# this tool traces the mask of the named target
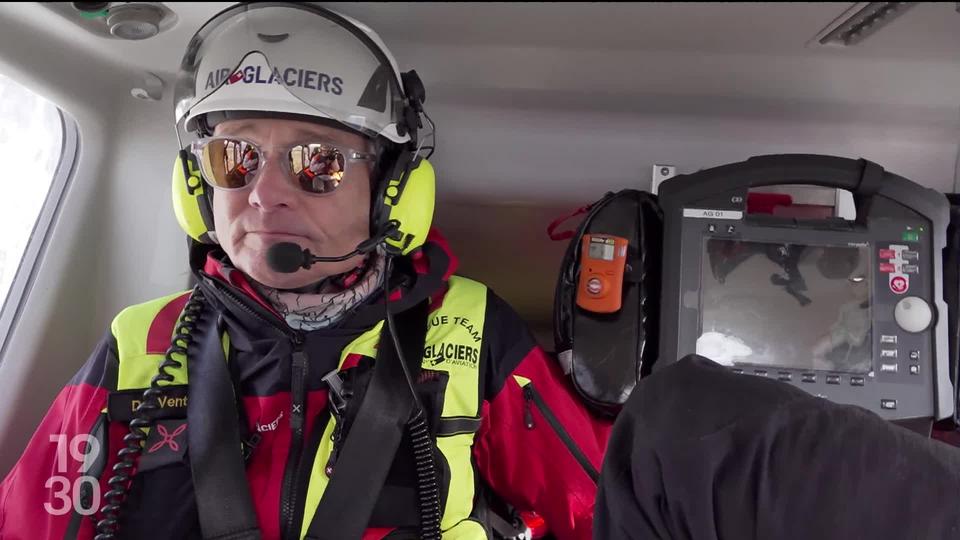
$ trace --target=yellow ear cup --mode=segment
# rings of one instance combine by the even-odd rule
[[[426,159],[419,159],[413,165],[405,184],[398,178],[390,179],[384,191],[383,207],[387,213],[386,221],[394,221],[399,223],[399,234],[386,240],[386,248],[392,253],[406,255],[423,245],[431,226],[434,209],[436,190],[434,169]]]
[[[205,191],[207,187],[200,176],[200,172],[195,162],[186,151],[181,151],[175,161],[172,177],[172,199],[174,212],[177,220],[182,229],[192,238],[202,243],[210,244],[215,243],[210,233],[213,229],[213,221]]]

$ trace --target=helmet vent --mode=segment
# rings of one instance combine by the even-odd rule
[[[289,37],[289,33],[277,34],[270,34],[256,33],[259,39],[266,43],[277,43],[281,42],[285,40]]]

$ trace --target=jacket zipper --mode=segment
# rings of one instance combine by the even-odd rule
[[[304,419],[306,411],[306,382],[308,370],[308,360],[303,346],[305,340],[302,333],[295,331],[273,319],[265,317],[247,305],[228,289],[211,279],[210,283],[229,300],[247,313],[270,326],[290,339],[294,347],[292,357],[291,403],[290,423],[292,432],[290,448],[288,452],[282,485],[280,514],[281,538],[288,539],[296,539],[300,536],[294,522],[298,503],[298,487],[300,483],[300,474],[304,434]]]
[[[294,530],[296,526],[294,522],[298,503],[298,488],[300,481],[300,473],[304,434],[305,398],[306,379],[308,371],[307,355],[303,350],[302,340],[297,340],[293,351],[290,425],[292,432],[290,447],[288,453],[282,487],[281,510],[281,524],[282,538],[299,538],[299,531]]]
[[[527,429],[533,429],[534,425],[531,409],[531,404],[535,405],[551,427],[591,479],[596,483],[600,475],[596,469],[583,453],[566,430],[548,407],[530,382],[522,388],[525,402],[525,409],[524,416]]]
[[[249,306],[241,299],[224,285],[213,279],[206,280],[218,291],[243,311],[276,330],[290,339],[296,344],[302,344],[304,339],[302,333],[293,330],[281,322],[275,317],[266,317]]]

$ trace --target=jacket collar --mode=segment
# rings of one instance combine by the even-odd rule
[[[458,267],[458,260],[450,249],[447,241],[438,230],[432,228],[423,246],[414,253],[394,260],[390,281],[390,293],[388,299],[391,311],[395,313],[405,310],[428,298],[439,299],[446,290],[448,281]],[[244,322],[244,326],[253,331],[264,325],[263,319],[290,333],[296,334],[270,304],[252,285],[246,275],[233,267],[226,255],[221,249],[208,250],[202,268],[194,271],[206,294],[211,295],[227,310]],[[384,318],[383,295],[377,292],[331,329],[367,328]],[[321,329],[314,332],[323,332],[328,329]]]

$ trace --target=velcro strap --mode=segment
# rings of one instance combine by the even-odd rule
[[[477,417],[449,417],[447,418],[441,418],[439,424],[437,432],[437,437],[477,433],[481,426],[481,418]]]

